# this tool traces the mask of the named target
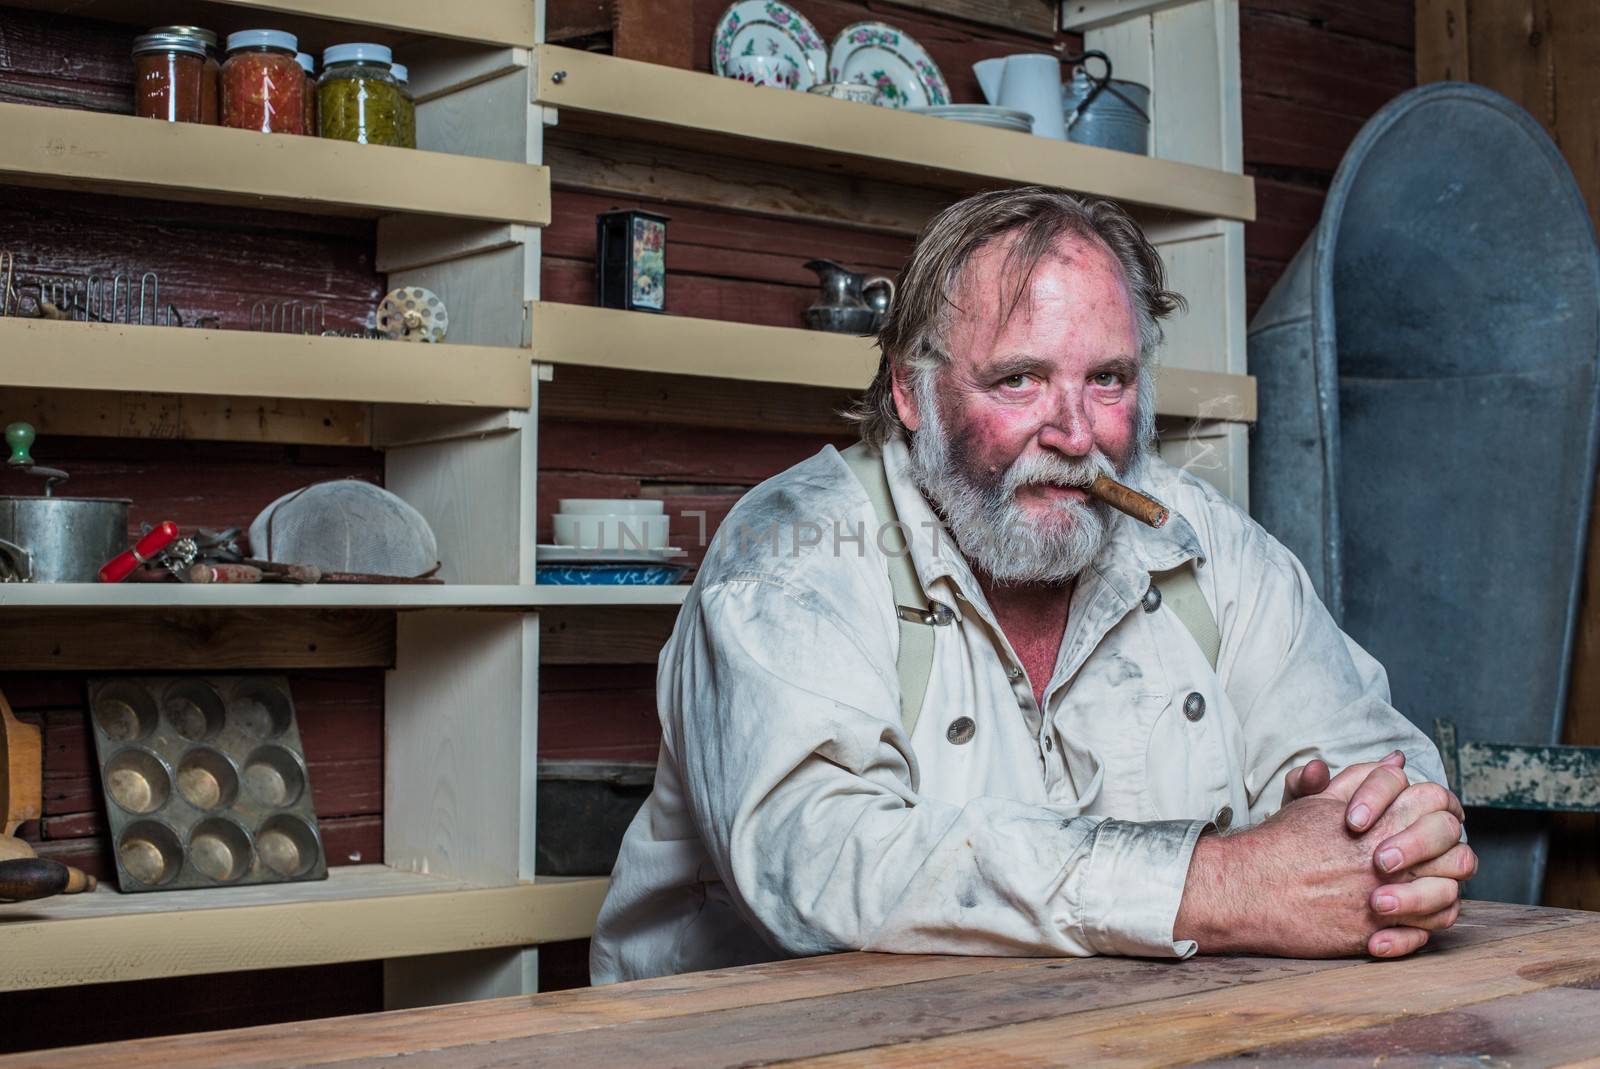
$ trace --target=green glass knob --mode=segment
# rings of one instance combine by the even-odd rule
[[[31,466],[35,463],[28,450],[35,441],[36,433],[32,425],[25,422],[14,422],[5,427],[5,439],[10,452],[8,464],[15,466]]]

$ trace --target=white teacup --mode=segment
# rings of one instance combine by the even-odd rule
[[[857,83],[835,82],[815,84],[807,90],[808,93],[861,103],[872,104],[876,101],[878,91],[876,86]]]
[[[798,80],[798,72],[793,65],[778,57],[757,55],[740,55],[732,58],[726,67],[725,75],[755,85],[795,90]]]

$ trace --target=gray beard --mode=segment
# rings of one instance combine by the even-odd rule
[[[937,507],[953,540],[971,566],[998,584],[1066,583],[1092,564],[1110,535],[1114,511],[1098,499],[1057,501],[1044,518],[1031,517],[1015,496],[1022,487],[1041,483],[1086,488],[1100,474],[1139,481],[1150,452],[1148,436],[1139,432],[1128,463],[1121,473],[1098,448],[1085,458],[1044,455],[1018,458],[996,481],[984,483],[973,478],[957,443],[952,442],[943,423],[933,385],[936,374],[925,374],[917,389],[917,405],[923,422],[910,441],[910,473],[919,488]]]

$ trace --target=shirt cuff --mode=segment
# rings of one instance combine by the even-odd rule
[[[1081,902],[1083,940],[1096,954],[1189,958],[1198,946],[1193,940],[1173,941],[1173,931],[1198,836],[1211,824],[1205,821],[1133,822],[1107,819],[1098,826],[1092,847]]]

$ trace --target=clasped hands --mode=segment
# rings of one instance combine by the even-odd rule
[[[1263,823],[1230,836],[1204,835],[1197,845],[1173,937],[1195,939],[1203,952],[1249,952],[1305,957],[1339,956],[1364,952],[1386,959],[1410,954],[1426,943],[1430,932],[1449,928],[1458,917],[1460,883],[1476,873],[1477,856],[1461,838],[1464,816],[1460,803],[1446,787],[1428,782],[1410,784],[1403,770],[1405,756],[1397,751],[1377,762],[1352,765],[1331,778],[1327,764],[1316,759],[1289,772],[1280,811]]]

